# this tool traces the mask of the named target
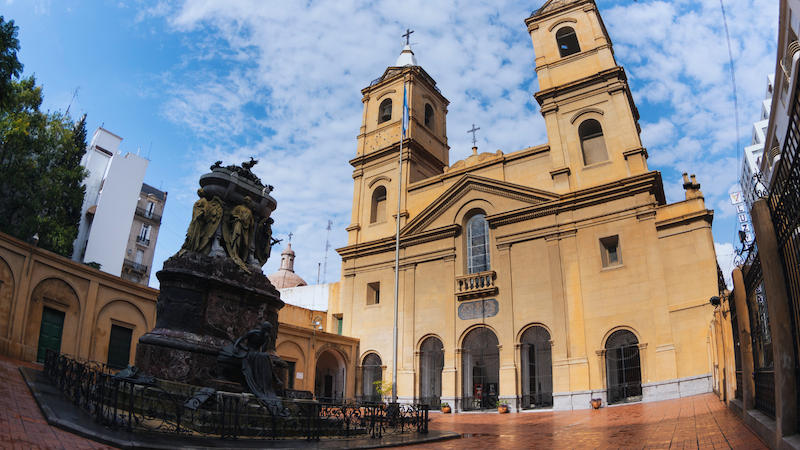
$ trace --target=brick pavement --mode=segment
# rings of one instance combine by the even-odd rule
[[[677,400],[603,408],[597,411],[541,412],[500,415],[496,413],[432,414],[431,429],[455,431],[464,434],[463,439],[406,447],[402,449],[477,449],[500,448],[519,449],[536,448],[571,449],[766,449],[766,445],[712,394]],[[52,427],[47,424],[17,369],[20,365],[39,369],[40,365],[0,356],[0,449],[109,449],[113,448]]]

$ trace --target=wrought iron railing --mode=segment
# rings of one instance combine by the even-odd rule
[[[493,293],[496,289],[494,282],[495,274],[494,270],[481,272],[459,276],[455,278],[455,292],[458,297],[466,297],[478,295],[486,293]]]
[[[126,259],[124,259],[123,263],[124,267],[127,267],[134,271],[142,273],[146,273],[147,271],[148,266],[137,262]]]
[[[458,398],[457,397],[456,402],[457,407],[464,411],[481,410],[487,410],[496,408],[497,406],[498,397],[493,395],[486,395],[482,397],[467,396]]]
[[[796,364],[800,364],[800,232],[800,161],[800,89],[794,89],[790,110],[790,117],[779,165],[775,168],[769,190],[768,203],[784,272],[789,299],[790,315]],[[800,408],[800,389],[797,389],[798,404]],[[797,429],[800,433],[800,415],[798,415]],[[800,369],[796,369],[796,373],[800,373]]]
[[[138,207],[136,209],[136,214],[138,215],[154,221],[160,224],[162,216],[155,213],[144,208]]]
[[[414,403],[421,405],[428,405],[429,410],[441,410],[441,396],[430,396],[428,397],[419,397],[415,399]]]
[[[273,404],[259,402],[253,395],[219,392],[212,389],[179,384],[144,376],[121,375],[105,365],[48,350],[44,371],[54,384],[76,405],[85,411],[98,423],[110,428],[123,429],[129,432],[145,432],[201,436],[229,439],[297,439],[318,440],[322,438],[382,437],[386,435],[410,433],[426,433],[428,429],[428,408],[423,405],[388,405],[383,403],[367,404],[352,402],[329,404],[313,401],[282,399]]]
[[[775,418],[775,387],[774,370],[767,370],[757,369],[753,375],[755,383],[755,408],[773,418]]]
[[[149,246],[150,241],[149,238],[146,238],[142,236],[137,236],[137,240],[136,238],[137,243],[139,243],[145,246]]]
[[[523,395],[518,398],[518,407],[523,410],[534,409],[551,408],[553,405],[553,397],[552,393],[541,393],[537,394]]]
[[[743,401],[743,379],[742,372],[741,370],[737,370],[735,374],[736,380],[735,398],[741,400],[739,401]]]

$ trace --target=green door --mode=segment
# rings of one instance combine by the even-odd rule
[[[62,333],[65,315],[64,313],[44,306],[43,310],[40,331],[37,361],[44,364],[47,349],[53,349],[60,352]]]

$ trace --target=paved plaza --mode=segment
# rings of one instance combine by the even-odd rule
[[[561,412],[537,412],[502,415],[495,413],[432,414],[431,429],[455,431],[464,435],[462,439],[403,447],[407,449],[487,449],[491,448],[518,449],[534,448],[555,449],[767,449],[766,445],[712,394],[677,400],[628,405],[592,410]],[[19,366],[41,368],[38,365],[0,356],[0,449],[108,449],[113,448],[83,438],[48,425],[20,375]]]

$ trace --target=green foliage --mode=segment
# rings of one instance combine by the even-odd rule
[[[100,270],[101,268],[101,264],[96,262],[85,262],[84,264],[97,270]]]
[[[42,87],[36,86],[35,77],[16,79],[22,67],[16,59],[16,51],[19,47],[13,22],[4,22],[0,19],[0,79],[0,89],[7,89],[0,102],[0,199],[0,230],[25,241],[35,234],[39,234],[39,246],[67,257],[71,256],[77,234],[85,188],[81,183],[87,174],[80,163],[86,147],[85,116],[73,124],[69,116],[58,112],[53,113],[39,111],[43,100]]]
[[[14,24],[14,20],[6,22],[2,16],[0,16],[0,106],[4,105],[6,102],[11,90],[11,82],[13,78],[17,78],[21,74],[23,66],[17,58],[17,52],[20,49],[19,40],[17,39],[18,29]]]
[[[379,380],[373,382],[373,384],[377,393],[382,396],[386,396],[391,395],[392,391],[392,381],[385,381]]]

